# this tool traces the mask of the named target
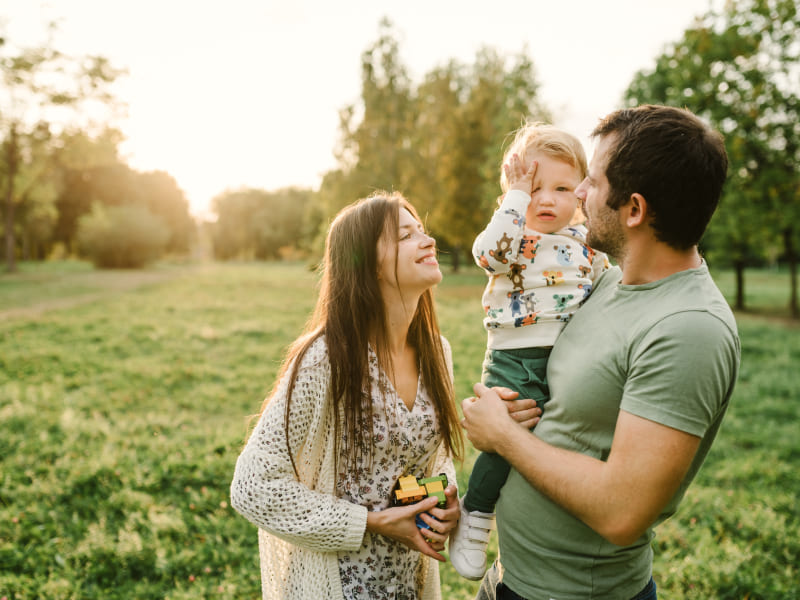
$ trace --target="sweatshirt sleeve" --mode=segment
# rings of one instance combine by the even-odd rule
[[[324,417],[330,376],[330,367],[326,356],[322,359],[314,351],[317,341],[304,356],[293,388],[289,426],[284,425],[288,374],[283,378],[237,461],[231,488],[231,505],[253,524],[290,543],[318,551],[356,550],[361,546],[366,528],[367,508],[336,497],[332,494],[314,490],[299,480],[294,471],[287,448],[287,432],[292,455],[303,473],[300,457],[305,446],[319,448],[331,433]]]
[[[508,272],[518,256],[525,228],[525,216],[530,200],[530,195],[518,190],[511,190],[505,194],[501,205],[495,212],[486,228],[477,237],[473,245],[472,251],[475,262],[488,273]]]
[[[598,251],[594,251],[594,254],[592,258],[592,268],[591,279],[594,284],[597,281],[601,274],[608,270],[611,266],[607,256],[605,253]]]

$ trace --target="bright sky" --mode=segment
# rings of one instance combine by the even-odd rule
[[[292,185],[317,188],[323,174],[337,165],[332,153],[338,133],[338,110],[360,98],[360,54],[377,39],[379,19],[388,15],[400,36],[400,54],[415,83],[433,68],[453,58],[472,64],[477,49],[486,45],[510,56],[526,49],[534,61],[545,104],[555,113],[554,123],[585,139],[599,118],[618,107],[621,96],[637,69],[650,68],[666,43],[677,41],[696,16],[708,9],[710,0],[459,0],[345,0],[337,3],[326,0],[136,0],[0,0],[0,19],[5,19],[9,39],[24,46],[43,42],[43,23],[55,19],[61,21],[55,47],[73,54],[101,54],[129,73],[117,84],[117,95],[127,103],[127,117],[119,124],[127,139],[121,149],[131,166],[140,170],[166,170],[187,194],[194,214],[205,214],[212,197],[226,189],[247,186],[272,190]]]

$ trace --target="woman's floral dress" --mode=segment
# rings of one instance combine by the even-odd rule
[[[355,472],[345,472],[340,468],[337,490],[341,497],[366,507],[371,511],[377,511],[390,507],[392,492],[399,477],[410,475],[420,478],[426,476],[426,470],[441,441],[434,407],[419,378],[414,406],[409,410],[379,366],[375,353],[370,350],[370,394],[373,410],[373,459],[371,467],[362,460]],[[388,537],[366,532],[363,545],[357,552],[343,552],[339,554],[339,567],[344,595],[346,599],[393,600],[417,600],[422,583],[423,567],[422,554]]]

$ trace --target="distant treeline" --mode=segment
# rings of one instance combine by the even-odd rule
[[[501,155],[511,133],[526,121],[553,121],[553,117],[540,98],[533,58],[525,52],[505,57],[489,47],[479,49],[472,64],[451,60],[434,68],[415,83],[402,60],[397,34],[389,20],[381,21],[376,41],[361,54],[361,97],[340,110],[340,136],[334,151],[339,165],[324,175],[319,189],[229,190],[212,200],[217,220],[203,225],[216,259],[318,258],[327,223],[342,206],[379,190],[400,190],[416,205],[441,247],[447,250],[455,270],[466,260],[473,240],[497,205]],[[794,0],[743,0],[704,14],[656,59],[654,69],[636,73],[619,106],[656,103],[687,107],[723,132],[730,160],[729,177],[720,206],[702,243],[703,254],[717,267],[733,267],[738,275],[737,307],[744,308],[744,267],[784,262],[792,273],[789,305],[797,317],[796,252],[800,218],[800,43],[800,21]],[[13,189],[6,202],[6,220],[18,234],[6,251],[28,258],[45,258],[56,249],[71,253],[103,254],[97,239],[118,239],[113,222],[161,223],[125,230],[126,235],[162,228],[148,261],[164,252],[187,252],[195,233],[184,196],[166,173],[138,173],[118,161],[113,133],[93,137],[81,133],[38,140],[35,127],[20,135],[4,123],[4,148],[9,158],[10,139],[27,140],[15,160],[26,160],[24,169],[4,169],[4,189]],[[118,215],[117,206],[138,206],[138,212]],[[576,74],[576,93],[593,93],[581,86],[580,74]],[[36,168],[38,159],[49,166]]]
[[[509,134],[525,120],[551,121],[551,114],[540,101],[533,60],[523,53],[509,59],[486,47],[478,52],[472,65],[451,61],[428,72],[419,83],[413,84],[400,57],[398,38],[389,21],[382,22],[377,41],[362,54],[362,88],[359,102],[340,110],[340,141],[335,150],[340,167],[326,174],[319,190],[306,196],[305,210],[293,209],[303,224],[279,229],[298,240],[292,248],[304,250],[319,248],[319,232],[340,207],[377,189],[402,190],[420,210],[441,247],[447,249],[456,270],[463,259],[497,203],[500,159]],[[797,250],[800,234],[800,64],[800,20],[795,0],[742,0],[703,15],[656,59],[654,69],[637,72],[619,105],[655,103],[686,107],[708,121],[724,135],[730,162],[729,175],[720,206],[700,247],[713,266],[732,268],[737,272],[736,308],[744,309],[745,267],[784,264],[790,270],[789,310],[798,318]],[[227,227],[228,234],[214,240],[218,256],[231,252],[233,233],[244,229]],[[265,239],[253,233],[243,248],[251,256],[264,255]],[[279,196],[262,196],[259,213],[268,219]],[[224,196],[215,204],[222,223],[226,205],[240,207],[243,203]],[[576,75],[576,93],[592,94]],[[273,252],[284,245],[286,237],[270,245]]]

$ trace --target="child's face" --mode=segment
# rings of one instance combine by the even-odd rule
[[[535,160],[538,164],[532,184],[531,201],[526,214],[526,227],[541,233],[552,233],[569,225],[575,213],[578,201],[575,191],[582,179],[577,169],[568,163],[541,153],[536,153],[527,157],[528,165]]]

